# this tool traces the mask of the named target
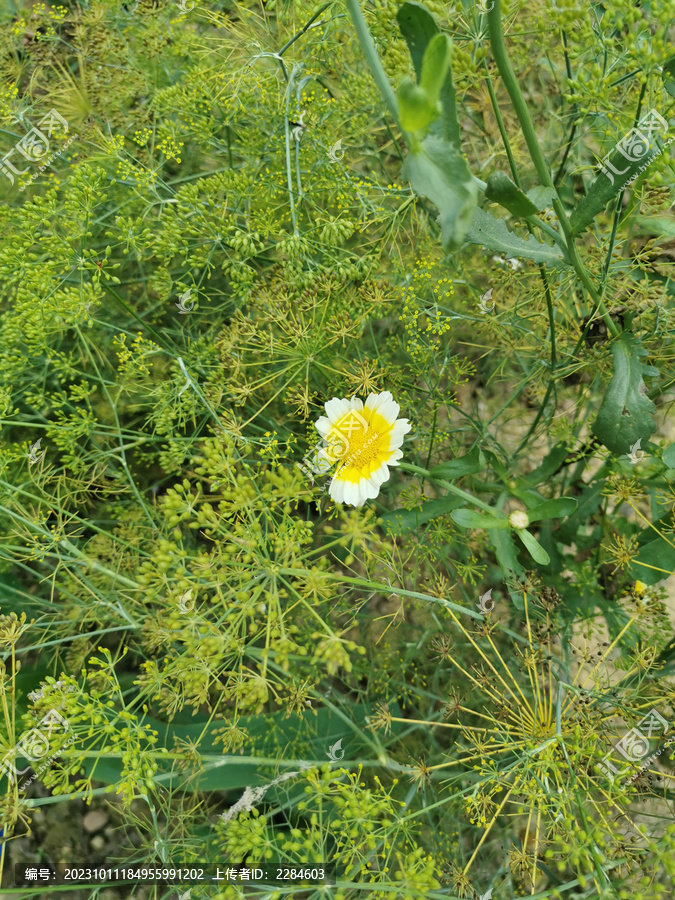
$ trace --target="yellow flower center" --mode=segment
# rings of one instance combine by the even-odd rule
[[[376,411],[365,409],[359,411],[352,410],[338,420],[326,437],[328,456],[340,464],[338,470],[340,478],[350,481],[357,481],[362,477],[367,477],[390,458],[389,444],[392,425]]]

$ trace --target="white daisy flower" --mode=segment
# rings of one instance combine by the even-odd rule
[[[363,506],[366,500],[377,498],[382,484],[390,478],[389,466],[396,466],[403,454],[400,449],[404,436],[412,429],[407,419],[397,419],[401,407],[393,400],[391,392],[386,391],[378,394],[371,393],[364,404],[359,398],[334,398],[325,403],[326,415],[318,419],[315,425],[325,444],[317,451],[314,463],[325,471],[334,464],[339,464],[329,486],[330,495],[335,501],[358,507]]]

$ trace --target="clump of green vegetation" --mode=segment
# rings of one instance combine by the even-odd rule
[[[0,264],[5,293],[0,315],[0,600],[3,887],[13,887],[13,862],[24,861],[36,817],[85,805],[116,811],[120,835],[112,848],[68,847],[83,865],[324,867],[336,884],[192,884],[192,899],[250,897],[423,898],[662,898],[672,890],[675,831],[672,808],[675,643],[669,577],[675,569],[675,438],[668,419],[673,379],[672,195],[675,64],[669,40],[675,3],[502,2],[205,2],[93,2],[11,4],[0,12],[0,123],[3,147]],[[389,476],[361,506],[333,499],[347,456],[321,430],[327,403],[389,392],[413,428],[391,448]],[[91,897],[170,897],[177,885],[86,885]],[[44,897],[45,886],[25,885],[21,896]]]

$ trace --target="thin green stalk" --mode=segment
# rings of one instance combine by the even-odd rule
[[[402,470],[421,475],[437,483],[449,491],[455,494],[471,504],[480,508],[495,516],[495,509],[486,504],[449,482],[435,476],[428,470],[412,464],[406,463],[399,463]]]
[[[492,53],[519,120],[527,146],[541,184],[554,190],[555,196],[553,203],[561,228],[564,233],[570,261],[581,282],[596,303],[609,332],[615,337],[619,337],[620,332],[607,310],[578,254],[565,209],[554,185],[550,173],[539,146],[533,123],[506,51],[501,25],[501,0],[494,0],[493,9],[487,13],[488,28]]]

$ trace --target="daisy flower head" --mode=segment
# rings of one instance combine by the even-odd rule
[[[396,466],[403,454],[400,449],[405,435],[412,429],[408,420],[397,418],[401,407],[393,399],[389,391],[379,393],[371,393],[364,403],[354,396],[350,399],[335,397],[325,403],[326,416],[319,417],[315,425],[324,442],[316,454],[314,462],[315,470],[324,472],[337,463],[337,468],[330,483],[329,493],[333,500],[360,508],[369,500],[378,496],[381,485],[390,478],[389,466]]]

